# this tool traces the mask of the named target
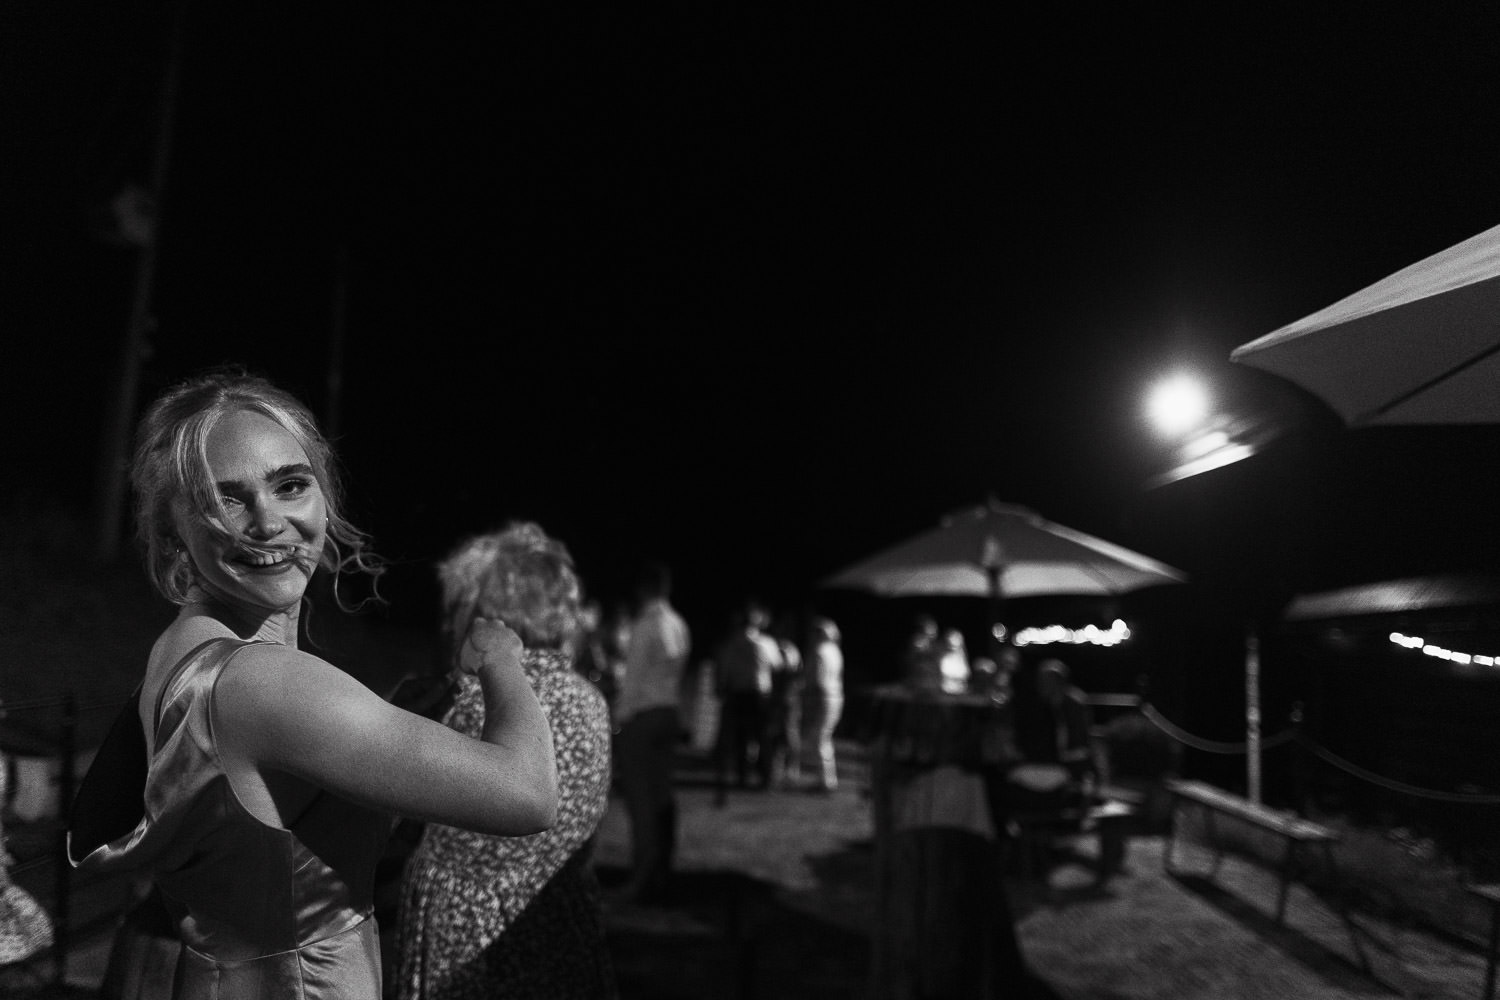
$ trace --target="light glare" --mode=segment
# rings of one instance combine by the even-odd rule
[[[1188,376],[1175,376],[1159,384],[1153,391],[1148,401],[1147,411],[1150,418],[1161,433],[1172,436],[1183,434],[1203,421],[1209,412],[1209,397],[1200,382]]]

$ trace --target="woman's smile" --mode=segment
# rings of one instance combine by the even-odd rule
[[[290,567],[294,564],[287,554],[279,552],[248,552],[235,554],[230,561],[254,570],[282,570]]]

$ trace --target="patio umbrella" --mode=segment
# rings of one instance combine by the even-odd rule
[[[1322,398],[1349,426],[1500,424],[1500,337],[1500,227],[1495,227],[1420,261],[1309,316],[1232,350],[1230,359],[1282,376]],[[1251,798],[1259,798],[1259,753],[1258,710],[1247,708]],[[1255,698],[1258,681],[1258,647],[1253,635],[1247,641],[1247,698]]]
[[[1041,595],[1115,595],[1158,584],[1184,582],[1183,572],[1115,544],[1047,520],[1027,508],[993,501],[948,514],[938,526],[848,567],[823,581],[823,587],[861,589],[885,596],[932,595],[988,596],[995,599]]]
[[[1230,359],[1282,376],[1322,398],[1351,426],[1382,424],[1475,424],[1500,422],[1500,309],[1500,227],[1495,227],[1412,265],[1313,314],[1234,349]]]

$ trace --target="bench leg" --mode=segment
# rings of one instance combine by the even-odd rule
[[[1168,873],[1175,873],[1173,862],[1177,831],[1177,815],[1180,810],[1180,805],[1175,803],[1172,812],[1169,817],[1167,842],[1163,855],[1163,869]]]
[[[1352,919],[1343,883],[1338,871],[1333,854],[1332,846],[1327,840],[1322,844],[1325,862],[1340,915],[1350,936],[1351,943],[1362,968],[1367,974],[1371,972],[1371,966],[1361,941],[1358,928]],[[1493,957],[1493,947],[1491,953]]]
[[[1214,809],[1207,809],[1205,813],[1205,830],[1214,853],[1213,862],[1208,877],[1215,878],[1220,870],[1223,858],[1223,847],[1221,839],[1218,835]]]
[[[1281,877],[1275,919],[1278,924],[1283,923],[1288,894],[1296,858],[1295,854],[1297,841],[1287,836],[1280,872]]]
[[[1491,923],[1489,936],[1486,973],[1484,989],[1482,995],[1482,1000],[1492,1000],[1493,996],[1496,977],[1497,951],[1500,947],[1500,905],[1491,903]]]

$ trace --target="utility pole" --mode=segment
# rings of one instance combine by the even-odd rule
[[[154,325],[151,308],[160,239],[160,212],[165,192],[175,118],[182,54],[186,2],[179,3],[174,16],[170,49],[158,107],[157,132],[149,180],[150,202],[153,215],[149,236],[137,249],[134,292],[103,421],[96,493],[95,554],[102,564],[115,562],[120,546],[131,428],[134,422],[140,378],[140,366],[148,348],[148,336]]]

